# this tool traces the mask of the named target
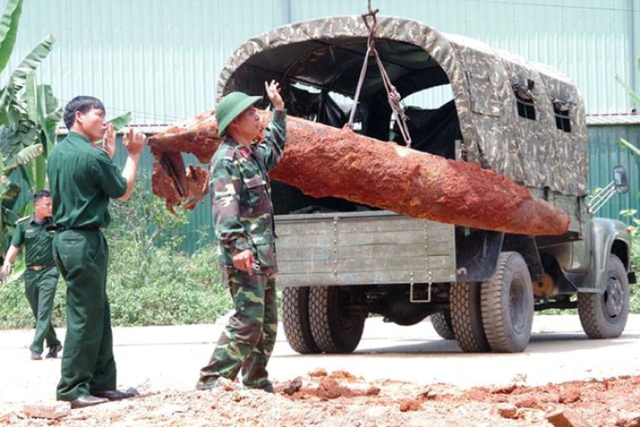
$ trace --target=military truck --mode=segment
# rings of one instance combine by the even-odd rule
[[[528,188],[531,193],[567,213],[572,218],[568,232],[559,236],[531,236],[476,229],[407,217],[336,198],[315,199],[284,183],[273,183],[279,270],[278,285],[282,287],[284,332],[291,347],[300,353],[350,353],[358,346],[367,316],[373,313],[399,325],[414,325],[428,317],[441,337],[456,340],[464,352],[522,352],[530,340],[534,311],[577,308],[584,331],[591,338],[616,338],[624,331],[629,309],[629,284],[636,283],[630,260],[631,236],[623,222],[593,217],[594,203],[589,203],[587,142],[584,103],[576,87],[560,72],[465,37],[445,34],[417,21],[393,17],[378,17],[374,35],[375,48],[390,80],[403,99],[432,89],[451,94],[451,99],[434,109],[405,108],[413,149],[464,162],[476,162]],[[289,114],[337,127],[345,126],[350,109],[355,108],[353,128],[362,134],[384,141],[404,143],[393,120],[381,74],[373,61],[363,78],[356,107],[352,106],[371,32],[359,15],[312,20],[277,28],[255,37],[238,48],[220,74],[218,96],[237,90],[261,95],[264,81],[275,79],[282,84]],[[605,194],[625,191],[626,179],[624,168],[616,168],[616,177]]]

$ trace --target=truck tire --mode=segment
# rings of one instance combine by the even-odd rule
[[[346,291],[337,286],[319,286],[310,288],[309,305],[309,313],[311,333],[316,344],[320,350],[326,353],[350,353],[357,347],[362,335],[367,314],[352,308],[356,305],[360,305],[362,294],[356,291],[352,292]]]
[[[491,348],[495,352],[509,353],[522,352],[530,341],[534,310],[534,300],[530,274],[524,258],[518,252],[501,252],[495,273],[488,281],[482,283],[481,290],[481,301],[483,324],[487,339]]]
[[[450,308],[452,327],[455,337],[461,349],[465,352],[473,353],[488,352],[491,350],[485,335],[482,319],[480,303],[480,284],[475,282],[462,282],[458,283],[452,283],[450,291]]]
[[[455,336],[451,320],[451,314],[449,310],[445,310],[447,311],[437,312],[431,315],[430,319],[436,333],[441,337],[446,340],[454,340]]]
[[[628,316],[630,297],[628,279],[625,267],[619,258],[615,255],[610,255],[608,261],[606,290],[602,293],[578,293],[578,312],[582,327],[588,337],[594,339],[615,338],[620,336],[625,328]]]
[[[309,319],[309,287],[284,287],[282,294],[283,326],[286,339],[293,350],[301,354],[316,354],[321,352],[316,344],[311,333],[311,329]]]

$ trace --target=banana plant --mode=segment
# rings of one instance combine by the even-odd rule
[[[52,35],[48,35],[28,53],[15,69],[10,72],[4,87],[0,89],[0,206],[2,210],[0,217],[0,256],[6,252],[17,219],[33,212],[30,197],[19,197],[23,192],[29,194],[46,186],[45,165],[46,157],[54,144],[56,127],[62,116],[60,104],[49,85],[38,85],[35,76],[38,67],[50,53],[56,40]],[[24,0],[8,0],[0,21],[0,73],[4,72],[8,64],[15,45],[22,8]]]
[[[620,142],[620,143],[622,147],[628,149],[634,154],[639,157],[640,157],[640,149],[628,141],[621,137]]]

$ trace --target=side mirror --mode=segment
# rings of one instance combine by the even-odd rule
[[[613,173],[613,180],[604,188],[594,196],[591,199],[587,204],[587,208],[590,213],[595,215],[606,203],[610,199],[617,193],[620,194],[628,193],[628,184],[626,172],[626,168],[622,165],[614,166]]]
[[[616,193],[620,194],[624,194],[628,192],[629,188],[628,189],[628,184],[626,170],[625,166],[619,165],[614,167],[613,172],[613,177],[614,185]]]

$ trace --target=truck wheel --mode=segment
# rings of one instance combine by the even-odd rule
[[[625,328],[628,316],[630,299],[628,279],[624,265],[616,255],[610,255],[608,261],[606,287],[604,293],[578,293],[578,312],[582,327],[588,337],[593,339],[614,338],[620,336]]]
[[[449,340],[455,339],[455,335],[453,331],[453,328],[451,320],[451,314],[449,310],[445,310],[447,311],[437,312],[431,315],[430,318],[432,324],[437,334],[444,339]]]
[[[350,353],[357,347],[362,335],[367,313],[355,307],[361,305],[362,293],[357,291],[346,291],[337,286],[320,286],[318,287],[311,287],[309,299],[309,313],[311,332],[314,340],[319,349],[326,353]]]
[[[286,338],[293,350],[301,354],[316,354],[321,352],[313,339],[310,326],[309,317],[309,287],[284,287],[282,294],[283,325]]]
[[[527,265],[522,256],[516,252],[501,252],[495,274],[487,281],[482,283],[481,292],[481,303],[483,323],[487,339],[492,350],[496,352],[510,353],[521,352],[525,349],[530,339],[533,320],[534,308],[533,290]]]
[[[455,337],[461,349],[465,352],[489,352],[491,349],[486,338],[482,321],[480,302],[480,284],[475,282],[461,282],[451,284],[450,297],[450,308],[452,327]]]

